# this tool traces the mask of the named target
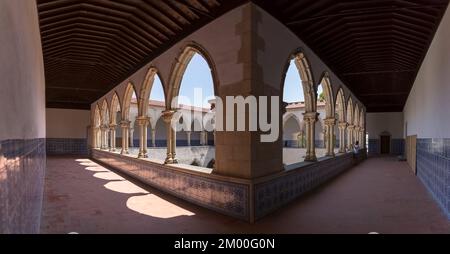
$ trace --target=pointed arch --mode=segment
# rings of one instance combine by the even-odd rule
[[[324,72],[322,76],[320,84],[322,87],[325,98],[325,104],[326,118],[334,118],[335,114],[335,106],[332,87],[328,72]],[[317,104],[316,106],[317,109]],[[316,102],[317,103],[317,99]]]
[[[175,97],[179,95],[181,83],[182,79],[187,67],[190,62],[192,58],[196,53],[203,57],[207,63],[210,69],[212,75],[214,95],[217,96],[218,89],[219,85],[219,81],[215,65],[209,53],[200,45],[194,42],[190,42],[184,48],[176,59],[172,69],[169,81],[169,85],[168,98],[166,101],[166,107],[167,109],[171,108],[172,102]],[[177,100],[173,105],[178,105]]]
[[[282,126],[284,130],[284,127],[287,122],[288,121],[292,118],[296,121],[298,125],[300,130],[304,129],[302,127],[302,123],[300,119],[299,120],[298,116],[293,113],[289,112],[287,113],[285,113],[283,117],[283,124]]]
[[[117,124],[117,112],[120,112],[121,110],[121,106],[120,99],[116,91],[115,91],[112,98],[110,108],[110,123],[113,124]]]
[[[351,125],[353,124],[353,113],[354,115],[353,106],[353,101],[351,97],[350,96],[347,102],[347,112],[346,119],[348,124]]]
[[[102,103],[101,110],[101,124],[104,125],[109,125],[109,108],[108,103],[106,99],[104,99]]]
[[[360,119],[359,121],[360,127],[364,128],[365,126],[365,110],[362,108],[360,112]]]
[[[161,77],[158,73],[158,71],[156,67],[150,67],[146,75],[142,85],[139,94],[138,105],[138,115],[141,116],[147,116],[148,112],[148,108],[150,97],[153,87],[155,79],[156,78],[158,78],[161,82],[162,87],[164,94],[164,101],[166,101],[167,97],[165,86],[163,81]]]
[[[123,99],[122,106],[122,119],[128,121],[130,121],[129,117],[130,113],[131,100],[134,92],[137,95],[135,91],[136,91],[135,87],[134,87],[133,83],[129,82],[127,85]]]
[[[93,119],[94,127],[100,127],[101,123],[101,119],[100,110],[98,104],[95,104],[94,114]]]
[[[353,123],[354,126],[359,127],[360,112],[359,108],[359,104],[357,103],[355,103],[355,107],[354,111],[355,110],[354,114]]]
[[[335,113],[337,113],[339,123],[340,122],[345,122],[346,116],[345,114],[346,110],[345,98],[343,89],[340,87],[336,96],[336,104]]]
[[[284,87],[285,83],[286,75],[290,65],[291,60],[294,59],[299,74],[302,82],[301,86],[302,86],[305,103],[305,112],[307,113],[316,111],[316,99],[314,85],[314,81],[309,62],[307,58],[301,49],[297,49],[290,55],[284,67],[283,74],[281,82],[281,91],[284,91]]]

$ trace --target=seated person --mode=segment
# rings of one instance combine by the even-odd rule
[[[357,155],[358,155],[360,147],[359,146],[359,141],[356,141],[354,145],[353,146],[353,152],[355,158]]]

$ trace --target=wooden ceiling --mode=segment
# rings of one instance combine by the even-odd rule
[[[39,15],[45,66],[47,107],[89,109],[92,103],[130,75],[184,37],[228,11],[250,0],[41,0],[37,0]],[[285,0],[252,0],[282,22],[302,39],[345,83],[366,106],[369,112],[383,112],[402,111],[413,82],[449,0]]]

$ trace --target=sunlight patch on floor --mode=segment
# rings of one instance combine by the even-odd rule
[[[154,217],[161,218],[171,218],[179,216],[192,216],[196,213],[191,212],[161,198],[157,196],[152,194],[137,196],[130,197],[127,201],[127,207],[132,210],[142,214]]]

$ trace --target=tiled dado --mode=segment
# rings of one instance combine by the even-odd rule
[[[8,140],[0,141],[0,233],[38,233],[41,212],[43,191],[46,153],[45,150],[45,138],[40,139],[16,140]]]
[[[84,138],[47,138],[46,141],[46,149],[47,155],[61,155],[65,154],[82,155],[88,155],[87,140]]]
[[[363,151],[358,159],[354,159],[351,153],[340,155],[334,158],[327,159],[300,168],[278,173],[274,175],[257,179],[253,181],[226,177],[210,174],[181,169],[176,167],[160,164],[149,161],[93,149],[91,154],[93,158],[131,176],[140,180],[149,185],[201,206],[217,211],[226,215],[248,221],[253,221],[262,217],[282,206],[308,191],[316,187],[365,158]]]
[[[391,139],[390,152],[390,154],[395,155],[400,155],[404,154],[404,146],[405,142],[404,139]],[[379,154],[380,152],[380,140],[378,139],[369,139],[369,154]]]
[[[113,167],[154,187],[172,194],[201,206],[211,209],[230,216],[245,220],[250,220],[249,201],[249,183],[241,182],[234,182],[222,180],[218,177],[213,177],[208,174],[184,172],[180,169],[130,157],[93,149],[91,154],[94,159]]]
[[[353,159],[353,155],[349,153],[344,154],[308,165],[302,167],[297,169],[287,171],[278,176],[266,181],[254,184],[255,206],[255,219],[258,219],[264,216],[299,197],[303,194],[322,184],[326,181],[339,174],[343,171],[351,167],[359,161],[365,158],[363,151],[357,159]]]
[[[450,139],[417,139],[417,151],[416,160],[417,174],[428,190],[436,201],[441,207],[450,220]]]

